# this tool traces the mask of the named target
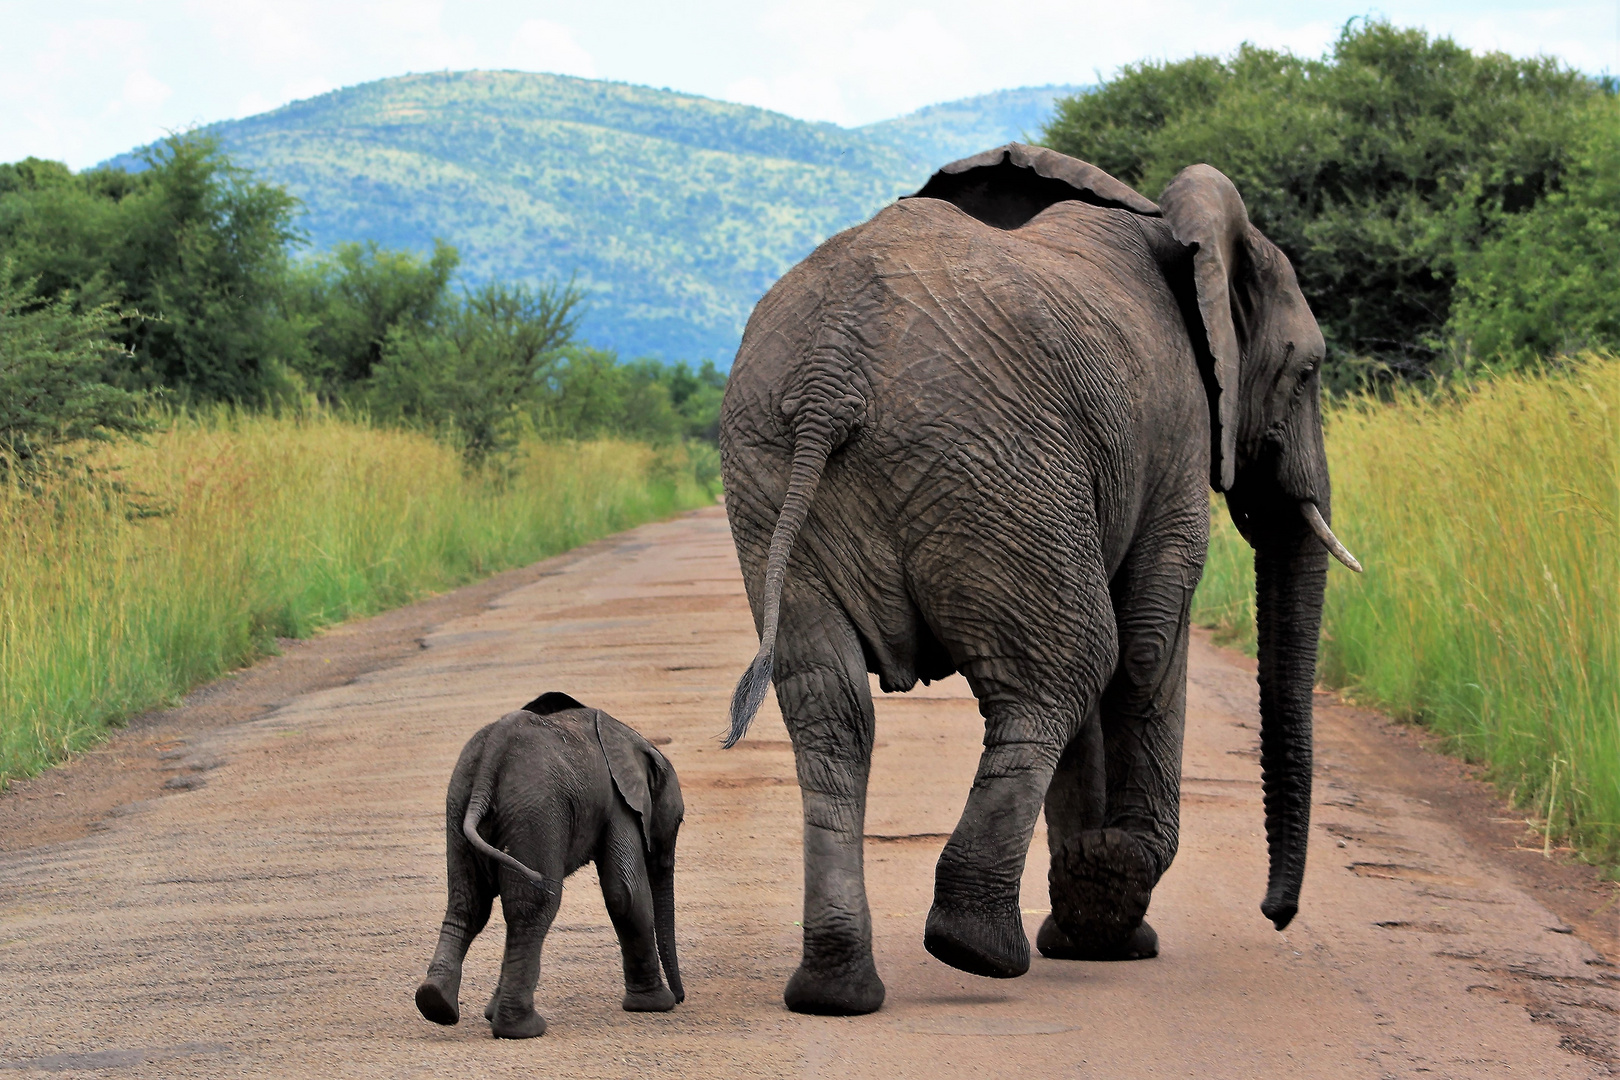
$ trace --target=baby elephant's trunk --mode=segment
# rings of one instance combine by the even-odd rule
[[[653,899],[657,945],[660,958],[669,987],[678,1004],[684,1001],[684,990],[679,970],[675,940],[674,897],[674,871],[672,859],[667,859],[660,854],[648,866]]]

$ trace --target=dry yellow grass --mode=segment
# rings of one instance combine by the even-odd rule
[[[607,441],[581,444],[530,443],[506,472],[469,476],[455,451],[420,434],[382,430],[320,414],[291,418],[223,413],[175,419],[143,443],[120,443],[99,457],[162,514],[132,519],[123,504],[81,486],[61,483],[43,496],[0,488],[0,781],[32,772],[99,738],[107,727],[272,649],[275,636],[305,636],[322,625],[382,609],[713,498],[702,478],[704,452]]]
[[[1365,575],[1330,574],[1320,671],[1323,683],[1443,732],[1454,752],[1486,766],[1505,791],[1544,822],[1548,844],[1567,836],[1592,859],[1612,866],[1620,862],[1620,472],[1620,358],[1591,354],[1554,375],[1505,375],[1453,396],[1400,395],[1393,403],[1358,399],[1329,410],[1327,444],[1334,483],[1334,528],[1367,567]],[[1195,604],[1195,619],[1252,644],[1252,562],[1222,508],[1217,508],[1206,575]]]

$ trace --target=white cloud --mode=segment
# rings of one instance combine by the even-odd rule
[[[593,57],[575,39],[572,33],[562,24],[543,19],[528,19],[515,32],[508,55],[510,66],[523,70],[538,71],[592,78],[596,76],[597,70]]]
[[[117,103],[119,107],[133,111],[145,111],[160,106],[172,96],[172,88],[152,75],[149,71],[143,68],[128,72],[124,80],[122,97]]]

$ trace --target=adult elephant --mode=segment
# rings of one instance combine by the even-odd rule
[[[1281,930],[1296,913],[1306,853],[1311,779],[1311,697],[1328,547],[1348,558],[1328,529],[1329,491],[1318,399],[1324,341],[1286,258],[1252,226],[1232,182],[1205,164],[1183,170],[1155,204],[1095,167],[1049,150],[1014,144],[946,166],[919,192],[826,242],[771,289],[750,318],[723,403],[720,437],[728,513],[762,645],[733,698],[728,746],[741,738],[773,678],[794,749],[805,817],[803,957],[784,994],[789,1008],[809,1013],[868,1013],[882,1004],[863,877],[863,819],[874,723],[868,671],[890,692],[961,671],[985,716],[984,750],[965,810],[939,860],[924,944],[941,961],[982,976],[1017,977],[1030,965],[1018,889],[1034,825],[1044,800],[1050,840],[1052,913],[1036,942],[1047,956],[1120,960],[1157,954],[1157,936],[1143,921],[1150,894],[1177,851],[1189,605],[1206,557],[1209,486],[1225,492],[1236,524],[1256,550],[1265,816],[1272,865],[1262,910]]]

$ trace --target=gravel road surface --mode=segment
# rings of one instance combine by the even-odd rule
[[[1447,817],[1378,764],[1389,743],[1354,712],[1322,701],[1311,861],[1299,918],[1280,934],[1258,912],[1265,876],[1253,666],[1197,637],[1192,657],[1180,853],[1149,912],[1163,942],[1159,959],[1118,965],[1035,961],[1020,980],[980,980],[937,963],[921,947],[935,861],[967,795],[983,729],[960,678],[880,699],[866,848],[878,963],[889,997],[879,1014],[847,1020],[790,1015],[780,997],[798,954],[800,815],[790,747],[772,700],[741,747],[723,752],[716,742],[733,682],[757,646],[722,510],[714,508],[639,529],[416,608],[344,627],[216,687],[176,712],[136,726],[79,764],[16,787],[0,803],[0,1072],[117,1077],[976,1077],[1585,1077],[1614,1075],[1620,978],[1594,948]],[[572,877],[546,951],[537,1003],[551,1027],[538,1041],[495,1042],[479,1014],[496,978],[502,931],[498,912],[467,960],[462,1024],[442,1029],[419,1018],[412,1003],[443,913],[443,789],[460,747],[475,729],[551,688],[605,709],[659,741],[679,772],[688,808],[677,872],[678,929],[688,1001],[670,1015],[623,1014],[618,952],[591,868]],[[1031,939],[1045,912],[1045,842],[1037,833],[1022,891]]]

